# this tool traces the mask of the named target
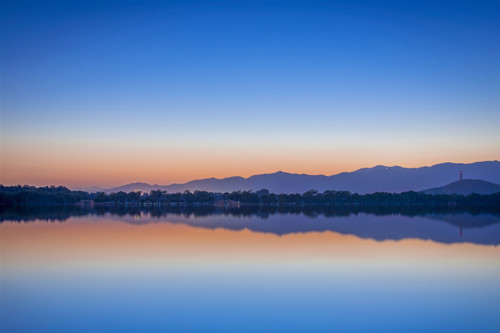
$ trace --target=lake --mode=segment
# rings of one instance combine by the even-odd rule
[[[500,215],[493,213],[469,212],[394,212],[309,209],[246,208],[226,210],[205,207],[169,209],[42,209],[3,211],[0,215],[0,331],[5,332],[312,332],[500,332]]]

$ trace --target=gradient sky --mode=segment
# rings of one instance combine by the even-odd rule
[[[500,159],[500,6],[497,2],[467,1],[261,1],[161,1],[1,1],[0,65],[1,129],[0,184],[61,184],[74,187],[93,185],[110,186],[136,181],[165,184],[207,177],[247,176],[280,170],[299,173],[332,174],[380,164],[413,167],[445,162],[466,162]]]

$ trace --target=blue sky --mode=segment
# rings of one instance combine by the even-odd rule
[[[450,160],[460,162],[500,158],[500,4],[493,2],[469,1],[291,1],[171,2],[149,1],[4,1],[1,5],[1,81],[2,179],[3,183],[28,181],[79,183],[75,178],[57,178],[70,151],[79,151],[79,166],[97,159],[109,166],[118,159],[106,156],[105,150],[116,152],[121,162],[134,156],[166,167],[149,172],[151,180],[167,182],[207,176],[247,175],[278,170],[329,174],[379,164],[419,166]],[[145,178],[139,167],[129,170],[130,177],[113,178],[110,167],[96,168],[83,183],[102,177],[111,183]],[[41,152],[45,152],[60,165],[40,168]],[[188,163],[207,164],[206,168],[182,170]]]

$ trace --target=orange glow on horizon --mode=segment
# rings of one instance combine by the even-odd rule
[[[237,176],[248,177],[253,175],[280,171],[296,173],[331,175],[377,165],[412,167],[421,167],[446,162],[468,163],[487,160],[500,159],[484,151],[478,150],[473,154],[459,156],[453,151],[430,154],[424,159],[412,151],[365,148],[339,148],[321,147],[314,149],[286,147],[264,147],[260,150],[253,147],[232,147],[217,149],[174,148],[142,149],[127,146],[113,147],[75,147],[62,145],[56,149],[42,145],[37,149],[18,144],[2,149],[0,165],[0,183],[4,185],[28,184],[37,186],[54,185],[62,185],[74,188],[91,186],[112,187],[134,182],[144,182],[152,184],[166,185],[206,178],[223,178]]]

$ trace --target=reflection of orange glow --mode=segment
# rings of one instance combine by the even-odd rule
[[[440,266],[461,267],[462,260],[483,267],[495,267],[499,265],[500,247],[459,244],[447,245],[419,240],[390,241],[382,242],[360,239],[354,236],[345,236],[331,232],[321,233],[314,232],[279,236],[271,234],[255,233],[248,231],[232,231],[221,229],[212,230],[168,223],[155,223],[139,226],[112,221],[106,221],[77,223],[73,219],[65,223],[31,223],[27,224],[7,223],[0,224],[1,262],[8,267],[31,265],[50,260],[53,264],[69,264],[88,261],[101,264],[150,260],[166,262],[171,261],[235,261],[239,260],[282,263],[314,260],[320,262],[355,262],[382,263],[387,262],[436,264]],[[479,262],[473,258],[483,258]]]

